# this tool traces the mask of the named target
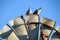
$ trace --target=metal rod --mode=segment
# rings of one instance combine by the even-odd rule
[[[28,24],[26,25],[33,24],[40,24],[48,26],[48,25],[45,24],[40,22],[34,22],[30,23],[26,23],[18,25],[13,25],[16,26],[25,25]],[[52,29],[53,29],[59,33],[57,30],[51,27],[48,27]]]
[[[7,24],[11,29],[12,30],[13,30],[16,35],[17,35],[17,33],[13,27],[8,25],[9,24]],[[19,36],[17,36],[17,37],[18,37]]]
[[[38,28],[38,40],[40,40],[40,27],[41,25],[39,23]],[[38,14],[39,21],[40,23],[40,18]]]
[[[51,34],[53,30],[53,29],[57,31],[58,30],[54,29],[56,22],[55,23],[53,27],[47,40],[51,40],[49,39]]]

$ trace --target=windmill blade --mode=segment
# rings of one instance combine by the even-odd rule
[[[38,24],[32,24],[28,25],[29,27],[29,35],[31,40],[38,40]],[[34,14],[30,16],[29,23],[38,22],[39,22],[39,16],[36,14]]]
[[[39,17],[38,16],[41,11],[41,7],[40,9],[38,9],[32,14],[26,15],[25,21],[26,20],[25,22],[28,23],[36,23],[36,24],[33,24],[27,25],[27,29],[31,40],[38,40],[37,37],[38,33],[37,30],[38,32],[37,28],[37,24],[39,22],[39,18],[38,20]],[[35,35],[35,36],[34,37],[34,35]]]
[[[54,26],[56,21],[46,18],[43,17],[42,19],[42,23],[49,26],[49,27],[53,27]]]
[[[38,24],[29,24],[28,27],[28,31],[30,40],[38,40],[38,28],[37,30],[38,26],[37,28]],[[28,16],[27,14],[25,19],[26,21],[24,22],[28,23],[39,22],[38,15],[36,14],[29,14]]]
[[[39,22],[39,21],[38,17],[39,19],[38,15],[32,14],[34,15],[30,15],[29,22],[30,23]]]
[[[49,36],[51,31],[51,28],[53,28],[55,24],[55,21],[47,18],[44,18],[43,16],[42,21],[43,24],[41,24],[41,34],[42,32],[41,37],[43,33],[43,37],[45,39],[43,40],[48,39]],[[46,25],[43,25],[44,24]]]
[[[26,25],[21,25],[19,24],[24,24],[24,22],[22,18],[20,17],[18,17],[14,19],[14,23],[13,28],[14,28],[16,32],[16,36],[17,35],[19,39],[23,40],[27,40],[28,38],[27,39],[28,34],[26,29],[25,26]]]
[[[31,14],[32,16],[32,13],[31,8],[29,8],[25,16],[25,22],[27,23],[30,17]]]
[[[8,25],[7,23],[3,28],[3,29],[0,30],[0,37],[4,39],[5,39],[11,34],[12,30],[11,29]]]
[[[60,26],[57,26],[56,30],[53,35],[52,34],[51,40],[60,40]]]
[[[12,26],[23,24],[24,24],[24,23],[21,17],[19,15],[18,17],[9,21],[9,24]]]
[[[30,7],[26,13],[25,18],[25,22],[27,23],[31,14],[32,14],[31,8]]]
[[[22,16],[15,18],[14,21],[14,25],[17,25],[24,24],[24,20],[20,17]]]
[[[7,39],[8,40],[19,40],[15,33],[13,31]]]
[[[30,7],[26,13],[25,18],[25,23],[27,23],[28,24],[30,17],[32,14],[31,8]],[[27,33],[28,31],[28,25],[26,25]]]

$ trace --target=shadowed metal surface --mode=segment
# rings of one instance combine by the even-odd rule
[[[60,40],[60,26],[57,26],[56,30],[58,31],[55,31],[51,38],[51,40]]]
[[[53,28],[55,24],[55,21],[47,18],[44,18],[43,16],[42,21],[43,24],[41,24],[41,32],[43,34],[43,38],[44,40],[47,40],[49,36],[51,31],[51,26]],[[44,26],[43,24],[45,24]],[[46,26],[46,25],[48,25]],[[42,35],[41,36],[42,36]]]
[[[4,28],[0,30],[0,37],[4,39],[5,39],[11,34],[13,30],[11,30],[11,29],[7,24],[3,27]]]

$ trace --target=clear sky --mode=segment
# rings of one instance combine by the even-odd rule
[[[59,25],[60,25],[60,0],[0,0],[0,29],[6,24],[10,21],[8,20],[10,20],[16,17],[23,15],[25,15],[27,10],[28,10],[29,6],[32,10],[33,13],[36,9],[37,9],[41,7],[42,9],[42,11],[40,15],[41,19],[43,17],[49,18],[56,21],[56,26]]]

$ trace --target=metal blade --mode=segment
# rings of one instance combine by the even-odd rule
[[[18,17],[14,19],[14,24],[13,28],[15,29],[16,33],[16,34],[19,38],[21,40],[27,40],[28,38],[27,39],[28,34],[26,29],[25,26],[26,25],[21,25],[19,24],[24,24],[24,22],[22,18],[20,17]]]
[[[8,40],[19,40],[15,33],[13,31],[7,39]]]
[[[53,28],[55,24],[55,21],[47,18],[45,18],[43,16],[42,21],[43,24],[41,24],[41,36],[43,36],[43,40],[44,39],[49,37],[51,32],[51,28]],[[44,24],[45,24],[45,25],[44,26]]]
[[[9,27],[7,23],[3,28],[3,29],[0,30],[0,37],[4,39],[5,39],[9,36],[12,31],[10,27]]]

